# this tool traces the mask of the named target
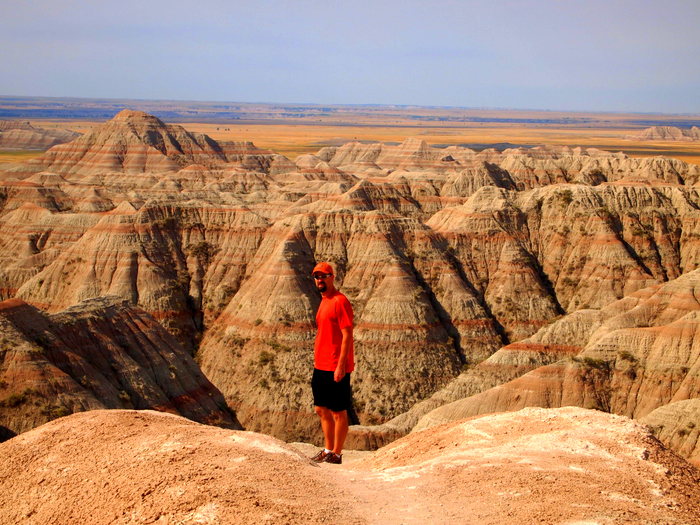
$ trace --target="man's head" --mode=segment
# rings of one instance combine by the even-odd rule
[[[334,272],[332,266],[326,262],[320,262],[313,268],[312,275],[317,289],[322,293],[329,291],[333,291],[335,289],[334,284]]]

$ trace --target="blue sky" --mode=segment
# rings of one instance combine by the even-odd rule
[[[622,111],[700,113],[700,0],[660,0],[422,1],[344,0],[306,1],[140,0],[136,1],[0,0],[0,95],[55,96],[339,104],[395,104],[593,111]]]

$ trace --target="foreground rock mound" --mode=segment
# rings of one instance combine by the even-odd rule
[[[48,315],[18,299],[0,302],[0,440],[73,412],[109,408],[151,409],[170,412],[198,421],[233,428],[241,428],[219,392],[202,373],[192,358],[166,330],[144,311],[112,297],[88,301],[58,314]]]
[[[0,522],[5,523],[246,523],[437,523],[519,524],[526,523],[639,523],[700,524],[700,472],[664,447],[644,427],[626,418],[575,408],[553,410],[532,409],[449,424],[405,437],[389,446],[340,465],[314,465],[292,447],[268,436],[204,426],[170,415],[146,411],[98,411],[66,417],[0,444]]]
[[[432,494],[434,507],[444,507],[445,522],[509,523],[700,523],[700,472],[663,447],[643,426],[626,418],[578,408],[569,407],[555,410],[525,409],[515,413],[494,415],[445,425],[413,434],[379,450],[359,464],[383,476],[388,487],[409,479],[417,494]]]
[[[95,411],[60,419],[0,445],[0,523],[62,523],[313,523],[330,522],[343,523],[362,523],[353,513],[350,498],[341,493],[338,498],[320,498],[333,483],[331,473],[314,466],[302,456],[275,439],[259,434],[230,431],[202,425],[177,417],[149,411]]]

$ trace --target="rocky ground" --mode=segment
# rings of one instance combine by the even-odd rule
[[[227,523],[339,523],[416,524],[433,523],[520,524],[525,523],[566,524],[700,524],[700,471],[664,447],[641,425],[626,418],[578,408],[551,409],[530,409],[450,423],[411,434],[375,452],[347,452],[343,465],[313,464],[305,457],[316,451],[310,444],[287,444],[268,436],[201,425],[177,416],[149,411],[99,410],[63,417],[0,444],[0,523],[46,524]]]

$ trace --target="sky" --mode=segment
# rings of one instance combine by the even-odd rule
[[[0,95],[337,104],[383,104],[589,111],[700,113],[700,0],[462,0],[343,0],[253,1],[221,0],[0,0]]]

